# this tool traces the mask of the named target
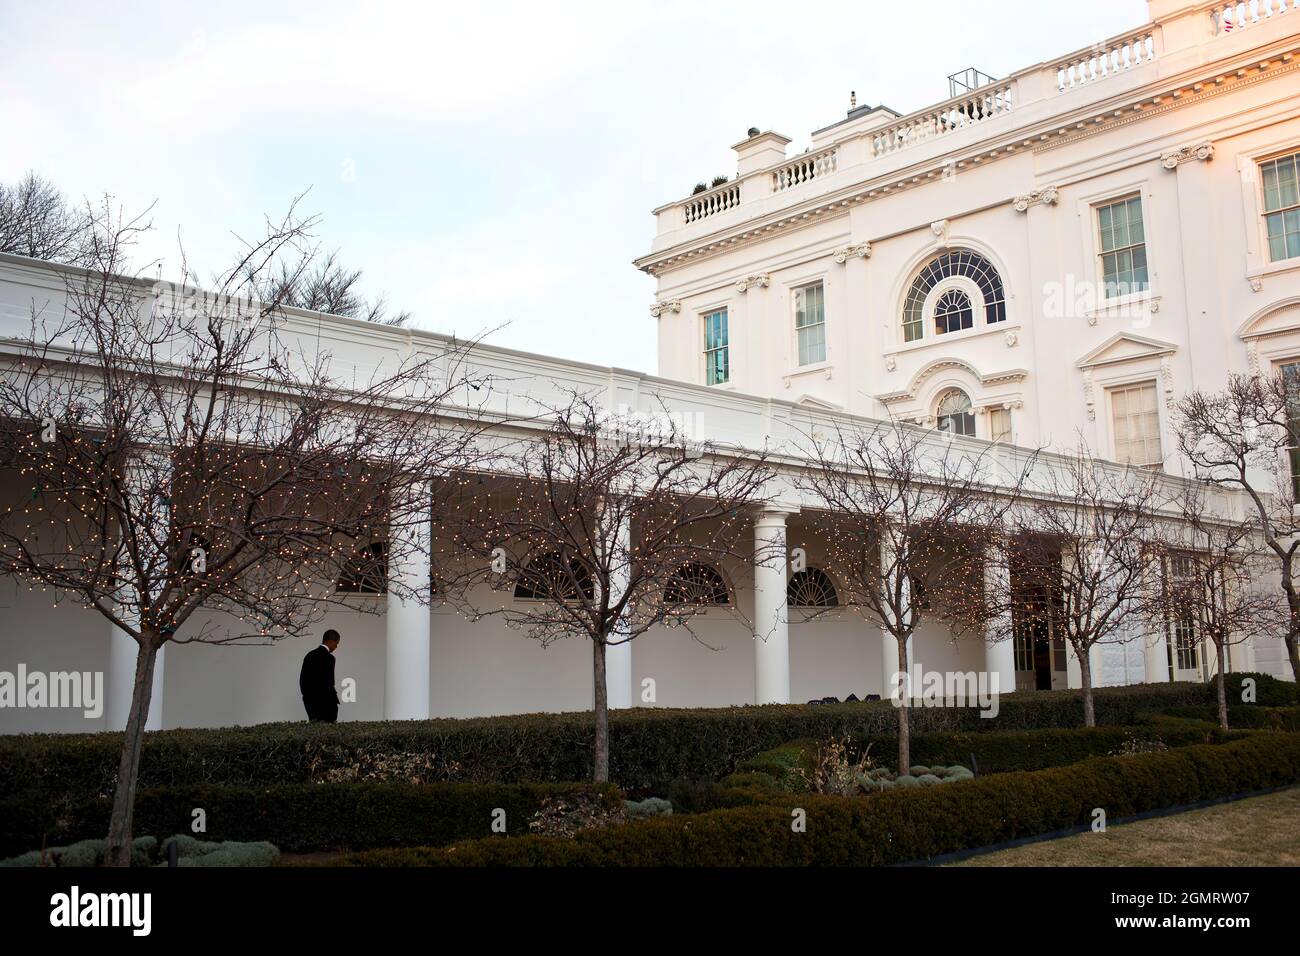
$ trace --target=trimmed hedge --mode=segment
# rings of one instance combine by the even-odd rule
[[[784,794],[785,801],[691,815],[674,815],[582,833],[570,840],[531,836],[467,842],[441,849],[376,850],[350,855],[343,864],[363,866],[496,866],[613,865],[622,866],[885,865],[913,861],[1090,823],[1093,808],[1104,808],[1111,819],[1162,808],[1300,782],[1300,734],[1258,734],[1236,742],[1137,755],[1095,758],[1069,767],[1002,774],[935,787],[891,791],[855,798]],[[791,826],[793,807],[806,810],[806,832],[794,833]]]
[[[500,782],[581,780],[591,777],[592,717],[588,712],[452,720],[326,724],[286,723],[239,728],[162,731],[146,735],[140,770],[141,789],[206,783],[257,786],[324,781],[377,780]],[[663,708],[616,711],[610,716],[611,779],[632,792],[661,791],[678,778],[715,779],[733,771],[738,761],[798,737],[891,737],[896,731],[897,710],[887,701],[831,705],[777,705],[685,710]],[[0,797],[43,791],[54,799],[75,802],[111,793],[119,758],[120,733],[72,735],[25,735],[0,738]],[[972,708],[917,708],[912,711],[912,733],[977,732],[1075,727],[1082,724],[1081,694],[1076,690],[1006,695],[996,719],[984,719]],[[1131,726],[1145,713],[1213,703],[1213,686],[1199,682],[1098,689],[1095,698],[1098,723]],[[1271,678],[1258,674],[1261,690]]]
[[[1291,732],[1300,731],[1300,706],[1266,706],[1257,704],[1229,706],[1229,726],[1236,729],[1271,730]],[[1217,726],[1218,717],[1217,706],[1208,706],[1171,708],[1165,713],[1170,717],[1214,722]]]
[[[592,784],[294,784],[263,788],[214,785],[140,790],[135,806],[133,828],[136,833],[189,833],[195,807],[205,810],[207,829],[201,839],[227,841],[268,841],[289,852],[413,845],[439,845],[491,835],[492,814],[497,807],[505,810],[506,834],[527,834],[529,821],[544,799],[592,791]],[[23,797],[0,801],[0,858],[46,846],[102,837],[107,831],[112,801],[100,797],[54,815],[47,802]],[[622,807],[623,795],[617,788],[607,785],[595,788],[609,806]]]

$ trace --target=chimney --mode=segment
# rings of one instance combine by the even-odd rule
[[[745,140],[733,146],[738,158],[737,176],[743,176],[753,171],[777,164],[786,158],[785,148],[792,140],[776,132],[768,131],[759,133],[753,133]]]

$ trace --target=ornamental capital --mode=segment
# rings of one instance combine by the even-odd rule
[[[651,315],[657,318],[667,312],[680,313],[682,307],[680,300],[660,300],[651,305],[650,310]]]
[[[1164,168],[1172,170],[1184,163],[1192,161],[1208,161],[1213,158],[1215,149],[1213,144],[1207,141],[1199,144],[1185,146],[1173,151],[1162,154],[1161,163]]]
[[[1059,199],[1059,192],[1058,187],[1050,185],[1033,189],[1029,193],[1015,197],[1013,201],[1013,208],[1019,212],[1026,212],[1030,206],[1041,204],[1046,205],[1055,205]]]
[[[738,292],[745,293],[750,287],[767,288],[770,284],[770,274],[766,273],[760,273],[744,277],[736,281],[735,285]]]
[[[851,258],[866,258],[871,256],[871,246],[870,242],[863,242],[861,243],[853,244],[834,250],[833,256],[835,261],[842,264]]]

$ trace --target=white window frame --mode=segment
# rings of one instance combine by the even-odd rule
[[[1300,151],[1300,140],[1292,134],[1284,138],[1261,143],[1258,147],[1237,154],[1236,159],[1245,222],[1246,258],[1245,278],[1249,280],[1272,274],[1300,271],[1300,257],[1273,262],[1269,259],[1263,197],[1262,163]]]
[[[1076,207],[1082,233],[1082,251],[1087,260],[1079,275],[1093,275],[1097,293],[1093,307],[1086,315],[1089,324],[1094,324],[1115,312],[1138,305],[1153,307],[1160,299],[1160,279],[1155,252],[1162,247],[1160,230],[1151,215],[1154,198],[1154,188],[1151,180],[1145,178],[1140,180],[1132,180],[1093,194],[1079,197]],[[1105,298],[1100,233],[1099,208],[1135,195],[1141,199],[1144,228],[1144,240],[1147,251],[1148,286],[1146,290],[1112,298]],[[1173,188],[1172,177],[1166,177],[1169,188]],[[1067,300],[1070,291],[1067,287]]]
[[[1274,260],[1268,243],[1267,217],[1281,211],[1296,210],[1300,215],[1300,202],[1282,209],[1268,211],[1264,195],[1263,166],[1267,163],[1286,158],[1294,158],[1295,162],[1300,166],[1300,144],[1295,149],[1261,157],[1255,162],[1258,178],[1257,196],[1259,203],[1259,217],[1262,234],[1261,256],[1264,262],[1270,266],[1279,266],[1287,264],[1300,264],[1300,248],[1295,254]]]
[[[1140,467],[1152,469],[1163,469],[1168,447],[1166,436],[1164,403],[1161,401],[1162,385],[1159,375],[1141,374],[1130,378],[1108,381],[1104,386],[1105,408],[1107,427],[1109,431],[1112,459],[1118,463],[1120,457],[1118,451],[1118,436],[1116,432],[1114,398],[1116,392],[1130,390],[1140,387],[1150,387],[1155,394],[1157,439],[1162,460],[1154,463],[1133,463],[1135,467]]]
[[[709,387],[726,388],[731,386],[733,379],[731,357],[730,353],[731,349],[731,310],[728,304],[721,304],[703,309],[698,313],[701,343],[700,352],[702,361],[701,382]],[[725,381],[717,382],[709,382],[710,360],[710,351],[719,351],[718,349],[710,350],[708,346],[708,321],[710,317],[721,312],[725,314],[726,331],[726,343],[721,350],[725,350],[727,355],[727,377]]]
[[[1093,204],[1092,210],[1096,244],[1097,265],[1096,269],[1100,288],[1099,305],[1108,306],[1119,301],[1131,301],[1150,291],[1151,285],[1151,269],[1147,217],[1147,205],[1144,201],[1140,190],[1105,201]],[[1103,209],[1108,209],[1122,204],[1127,207],[1136,198],[1142,219],[1143,235],[1140,245],[1145,259],[1147,276],[1145,288],[1112,296],[1107,293],[1107,281],[1105,277],[1105,257],[1129,249],[1135,249],[1139,244],[1131,242],[1127,245],[1106,251],[1101,232],[1101,214]]]
[[[789,326],[792,332],[791,352],[792,360],[791,365],[796,372],[804,372],[824,368],[830,363],[829,313],[829,286],[825,276],[816,276],[789,285]],[[823,355],[821,359],[804,364],[800,362],[799,335],[800,329],[797,324],[798,312],[796,302],[798,292],[820,285],[822,296],[822,318],[821,323],[823,342]],[[811,329],[816,326],[804,326]]]

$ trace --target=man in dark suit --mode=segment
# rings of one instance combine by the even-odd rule
[[[337,722],[339,702],[335,686],[335,660],[334,653],[340,642],[340,635],[336,630],[330,629],[324,633],[321,644],[304,656],[300,673],[300,691],[310,721]]]

